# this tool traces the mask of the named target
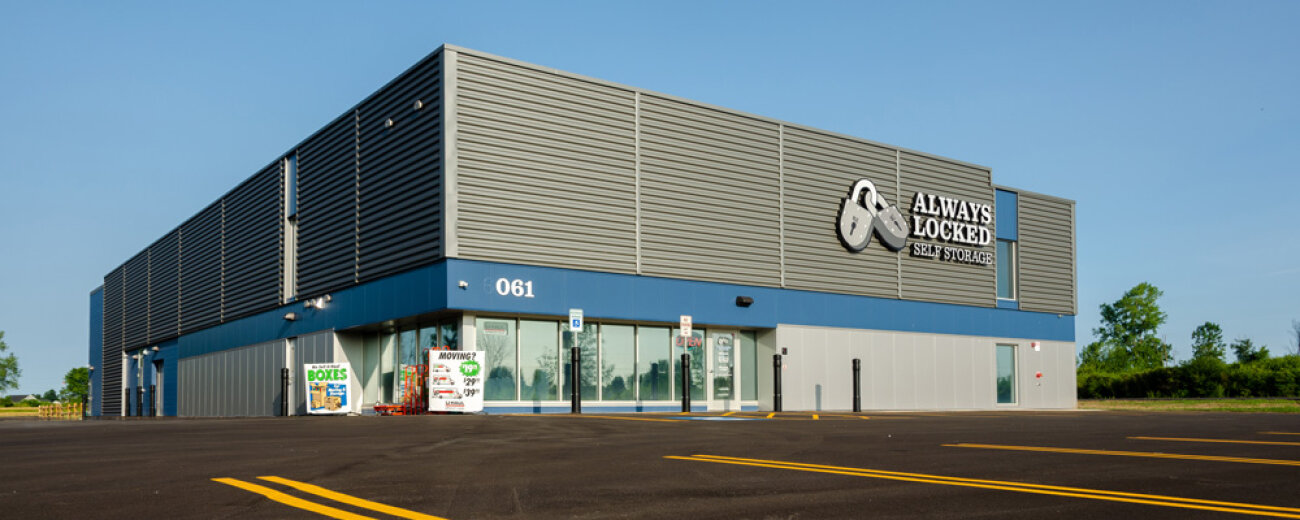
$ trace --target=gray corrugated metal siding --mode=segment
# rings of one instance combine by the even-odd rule
[[[175,229],[150,246],[150,296],[148,304],[150,320],[149,333],[149,341],[154,343],[172,338],[179,334],[179,229]]]
[[[902,297],[906,299],[981,306],[994,306],[996,292],[996,265],[987,266],[963,264],[921,257],[912,257],[905,249],[901,254]],[[917,191],[979,203],[993,205],[993,191],[990,171],[959,163],[946,161],[909,152],[900,152],[900,179],[902,190],[897,204],[903,205],[905,215],[910,214],[910,206]],[[993,252],[996,244],[991,243],[982,249],[958,244],[952,246]],[[991,222],[988,226],[991,232],[996,232]],[[934,242],[941,245],[950,244]]]
[[[178,411],[180,416],[272,416],[279,415],[282,390],[280,370],[286,367],[284,339],[268,342],[181,359],[178,393],[179,404]]]
[[[298,150],[298,211],[297,294],[302,297],[310,297],[355,283],[357,247],[356,238],[357,213],[356,142],[356,122],[354,117],[345,117],[337,120],[304,142]]]
[[[225,196],[225,219],[222,310],[223,320],[228,321],[276,306],[280,300],[282,280],[283,212],[281,161],[276,161]]]
[[[1075,271],[1073,204],[1067,201],[1021,192],[1019,196],[1019,253],[1020,309],[1027,310],[1072,314],[1076,314]]]
[[[219,323],[221,319],[222,263],[222,204],[219,199],[180,226],[180,310],[181,332],[186,333]]]

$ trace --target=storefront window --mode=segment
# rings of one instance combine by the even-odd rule
[[[561,352],[562,370],[560,377],[563,383],[560,399],[565,400],[571,399],[571,364],[572,356],[570,348],[575,345],[574,340],[576,335],[576,344],[580,349],[581,371],[580,375],[581,381],[580,391],[582,400],[595,400],[599,398],[597,392],[599,375],[598,370],[598,347],[599,325],[592,323],[586,323],[583,328],[582,332],[575,334],[567,330],[567,325],[563,331],[564,347]]]
[[[1013,300],[1017,299],[1016,288],[1015,242],[1001,239],[997,241],[996,260],[997,290],[997,298],[1002,299]]]
[[[381,395],[379,397],[380,401],[389,403],[397,401],[394,394],[396,376],[394,365],[396,354],[397,334],[386,333],[380,335],[379,339],[381,352],[380,353],[380,379],[382,383]]]
[[[477,336],[476,341],[478,349],[484,352],[485,363],[488,370],[488,377],[485,383],[484,395],[486,400],[516,400],[516,335],[514,320],[485,318],[476,319]]]
[[[459,321],[444,322],[440,327],[441,333],[441,345],[444,349],[451,350],[459,350],[458,334],[459,330]]]
[[[601,358],[602,400],[634,400],[634,386],[632,382],[635,376],[635,327],[630,325],[601,325]]]
[[[690,337],[681,337],[679,329],[673,328],[672,333],[673,354],[672,359],[675,368],[679,368],[682,353],[690,354],[689,362],[690,372],[690,397],[694,400],[703,400],[705,396],[704,388],[705,380],[705,357],[707,353],[705,345],[705,331],[700,329],[693,329]],[[677,400],[683,395],[681,377],[678,373],[673,378],[673,390],[672,399]]]
[[[671,342],[669,329],[664,327],[638,327],[638,357],[637,368],[639,392],[639,399],[643,401],[658,400],[669,400],[670,377],[669,356]]]
[[[558,322],[521,320],[519,325],[520,337],[520,399],[528,401],[558,400],[557,378],[559,367],[558,353],[559,349],[558,330]]]
[[[750,330],[739,333],[739,348],[741,355],[741,381],[742,389],[741,400],[757,400],[758,363],[757,365],[757,349],[756,334]]]
[[[408,392],[408,384],[415,379],[415,365],[420,364],[419,353],[418,333],[415,329],[400,332],[398,339],[399,343],[398,369],[397,374],[397,392],[395,400],[400,402],[404,401]]]

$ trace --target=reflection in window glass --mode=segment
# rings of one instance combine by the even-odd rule
[[[757,381],[758,380],[756,334],[752,331],[744,331],[739,334],[740,368],[742,390],[741,391],[741,400],[757,400]]]
[[[381,391],[380,401],[390,403],[396,401],[394,394],[396,375],[394,365],[396,354],[397,334],[381,334],[380,341],[381,350],[380,359],[380,375],[383,387]]]
[[[672,360],[675,368],[680,368],[681,356],[684,352],[690,354],[689,362],[690,374],[690,396],[692,400],[704,400],[705,368],[705,358],[708,354],[705,345],[705,331],[701,329],[692,329],[692,335],[688,338],[680,337],[680,329],[674,328],[672,332],[673,355]],[[677,400],[683,395],[681,385],[681,375],[674,375],[672,399]]]
[[[479,318],[476,322],[476,343],[479,350],[485,352],[484,357],[489,374],[485,382],[484,395],[486,400],[515,400],[516,345],[514,320],[505,319]]]
[[[1015,404],[1015,347],[1010,345],[997,345],[997,404]]]
[[[451,350],[459,350],[458,333],[459,320],[447,322],[440,325],[441,333],[441,345],[444,349]]]
[[[997,281],[997,298],[1016,300],[1015,279],[1015,253],[1014,242],[1003,240],[998,240],[996,253]]]
[[[581,364],[581,398],[585,400],[598,400],[597,389],[599,375],[597,369],[598,343],[598,324],[588,323],[583,326],[583,331],[577,334],[577,344],[580,348]],[[561,353],[562,369],[560,376],[563,386],[561,392],[560,399],[567,400],[571,397],[571,364],[572,356],[570,348],[574,345],[574,334],[568,330],[567,324],[563,333],[564,342]]]
[[[414,380],[415,365],[419,363],[419,348],[417,330],[406,330],[399,334],[399,350],[397,378],[397,390],[396,401],[404,402],[409,391],[408,386],[410,382]]]
[[[635,327],[630,325],[601,325],[601,374],[603,383],[601,399],[606,400],[634,400],[634,388],[632,382],[635,376],[634,364],[635,358]]]
[[[519,325],[520,341],[520,400],[558,400],[557,378],[559,364],[558,353],[559,348],[558,333],[558,321],[539,321],[521,320]]]
[[[419,334],[420,348],[419,355],[421,363],[428,364],[428,356],[424,353],[426,349],[434,349],[439,345],[438,340],[438,328],[435,326],[420,329]]]
[[[639,392],[639,399],[643,401],[654,400],[669,400],[669,384],[670,370],[668,357],[671,342],[669,329],[664,327],[643,327],[638,327],[638,360],[637,364]]]

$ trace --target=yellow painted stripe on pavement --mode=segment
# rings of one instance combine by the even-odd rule
[[[260,479],[288,486],[301,491],[339,502],[411,520],[448,520],[444,518],[425,514],[356,497],[311,484],[292,480],[276,476],[259,476]]]
[[[970,443],[960,443],[956,444],[942,444],[946,447],[954,447],[1020,451],[1119,456],[1210,461],[1295,466],[1300,466],[1300,461],[1294,460],[1248,458],[1238,457],[1214,456],[1148,452],[1118,451],[1025,446],[980,444]]]
[[[259,485],[231,478],[215,478],[211,480],[262,495],[271,500],[293,507],[341,520],[376,520],[376,519],[308,501]]]
[[[1262,434],[1275,435],[1300,435],[1300,432],[1284,432],[1268,431],[1263,432],[1259,432]]]
[[[819,415],[815,414],[812,415],[812,420],[819,420]]]
[[[1019,492],[1171,507],[1289,518],[1300,518],[1300,509],[1241,503],[1213,501],[1166,496],[1118,492],[1112,491],[1019,483],[866,469],[808,464],[769,460],[703,455],[695,455],[690,457],[674,456],[664,457],[670,459],[719,463],[875,478]]]
[[[770,419],[774,417],[777,414],[774,412],[772,412],[768,414],[766,418]]]
[[[1257,441],[1245,440],[1223,439],[1189,438],[1157,437],[1135,436],[1128,439],[1143,440],[1172,441],[1185,442],[1222,443],[1245,444],[1296,446],[1300,446],[1300,442],[1268,441]]]
[[[684,421],[677,419],[664,419],[648,417],[615,416],[597,415],[569,415],[569,417],[586,418],[612,419],[619,420],[642,421],[660,422],[681,423]]]
[[[722,416],[730,416],[735,413],[734,411],[730,411],[722,414]]]

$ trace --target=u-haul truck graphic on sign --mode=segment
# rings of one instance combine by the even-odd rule
[[[469,351],[460,351],[430,350],[429,355],[429,410],[449,412],[480,412],[483,408],[484,369],[482,363],[483,352]]]

